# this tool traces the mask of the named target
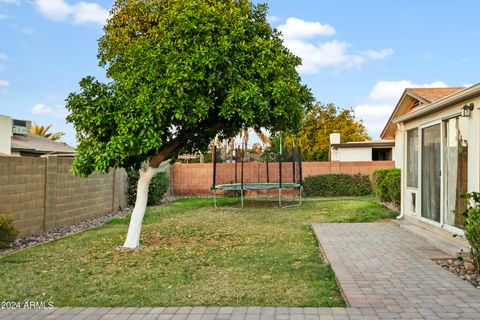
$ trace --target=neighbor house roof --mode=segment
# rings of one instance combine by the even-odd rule
[[[383,139],[393,139],[396,125],[393,121],[393,119],[406,114],[415,108],[420,109],[424,108],[428,105],[465,89],[466,88],[409,88],[405,89],[386,124],[380,136]]]
[[[24,135],[19,135],[13,134],[11,142],[11,147],[12,151],[22,152],[26,152],[40,154],[57,154],[72,155],[75,153],[75,149],[65,143],[55,141],[39,136],[28,133]]]
[[[393,140],[384,140],[380,141],[374,141],[352,142],[342,143],[336,144],[332,144],[331,147],[335,149],[342,148],[355,148],[370,147],[375,148],[394,147],[395,145],[395,141]]]

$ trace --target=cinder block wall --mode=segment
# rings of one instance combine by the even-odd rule
[[[115,211],[126,206],[126,174],[124,170],[116,170],[104,175],[96,173],[87,178],[74,177],[70,172],[73,159],[52,157],[46,158],[16,157],[0,157],[0,212],[7,212],[11,214],[22,235],[38,233],[51,230],[56,227],[70,225],[89,218]]]
[[[171,169],[171,191],[173,195],[181,196],[202,195],[211,195],[210,188],[213,182],[213,167],[211,163],[206,163],[202,164],[196,163],[191,164],[175,163]],[[358,174],[369,175],[371,179],[374,170],[381,168],[394,168],[394,161],[372,161],[342,162],[334,161],[332,162],[303,162],[302,167],[303,177],[314,175],[338,173],[349,174]],[[244,163],[244,182],[267,182],[266,165],[263,163],[254,162],[250,163]],[[235,164],[217,164],[216,180],[216,184],[231,183],[235,181]],[[282,181],[288,182],[293,179],[291,167],[291,163],[285,162],[282,166]],[[270,182],[279,182],[278,163],[269,163],[269,178]],[[237,181],[240,181],[240,164],[237,164]]]

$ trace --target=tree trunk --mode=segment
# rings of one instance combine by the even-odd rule
[[[148,199],[148,192],[150,183],[156,172],[156,168],[151,167],[150,165],[145,168],[141,168],[139,172],[140,174],[137,185],[137,192],[135,204],[134,209],[132,213],[128,231],[126,239],[123,247],[133,249],[138,248],[139,245],[142,223],[146,208]]]

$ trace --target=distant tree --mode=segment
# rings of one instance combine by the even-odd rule
[[[261,154],[263,150],[263,148],[261,144],[259,143],[254,143],[252,146],[251,151],[256,154]]]
[[[35,121],[31,127],[30,132],[31,134],[40,136],[54,141],[58,140],[63,136],[66,134],[63,132],[52,133],[48,132],[51,128],[52,124],[45,126],[39,126]]]
[[[284,147],[290,147],[301,144],[303,161],[329,161],[330,134],[335,132],[340,133],[342,143],[349,142],[370,140],[370,138],[362,121],[356,119],[353,109],[342,109],[331,103],[326,105],[318,102],[305,115],[302,124],[302,129],[295,134],[284,133],[283,140]],[[277,149],[279,145],[279,135],[276,135],[272,142],[272,146]]]
[[[139,172],[137,196],[124,247],[135,248],[139,246],[140,233],[148,195],[148,186],[160,163],[184,152],[204,151],[215,136],[223,139],[235,136],[242,128],[264,129],[274,132],[298,127],[305,110],[309,108],[313,100],[310,90],[303,84],[295,68],[302,62],[285,47],[279,33],[271,28],[266,18],[266,5],[255,5],[246,0],[141,0],[116,0],[111,11],[111,17],[104,28],[105,33],[99,41],[99,60],[112,82],[101,83],[92,77],[86,77],[80,81],[80,92],[70,94],[67,100],[68,119],[76,129],[79,142],[72,172],[86,177],[94,171],[106,172],[113,167],[136,168]]]

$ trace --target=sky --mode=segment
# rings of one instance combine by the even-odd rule
[[[477,60],[480,50],[480,1],[476,0],[382,0],[349,1],[345,0],[269,0],[268,19],[272,26],[282,31],[285,45],[295,54],[302,58],[302,64],[298,69],[304,83],[309,86],[318,101],[335,104],[343,108],[353,108],[358,119],[363,120],[372,138],[377,139],[403,90],[408,87],[465,87],[480,82],[480,65]],[[97,65],[97,41],[103,32],[102,27],[108,17],[113,0],[0,0],[0,114],[19,119],[36,121],[40,125],[53,124],[53,130],[67,133],[62,140],[72,145],[76,144],[75,133],[72,125],[66,123],[65,100],[70,93],[78,90],[78,83],[83,76],[92,75],[105,82],[104,70]]]

